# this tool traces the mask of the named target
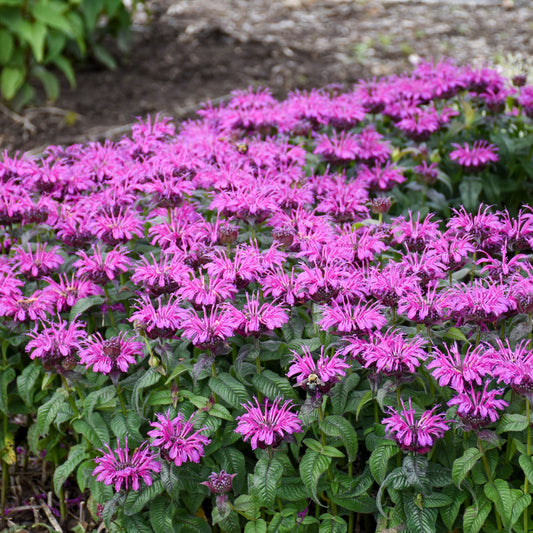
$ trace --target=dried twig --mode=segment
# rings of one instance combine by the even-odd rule
[[[46,503],[42,502],[40,507],[42,508],[46,515],[50,523],[56,532],[60,533],[64,533],[61,527],[57,521],[49,507]]]
[[[11,110],[4,105],[0,103],[0,112],[7,116],[11,119],[18,124],[22,125],[24,129],[32,133],[36,133],[36,127],[30,120],[23,116]]]

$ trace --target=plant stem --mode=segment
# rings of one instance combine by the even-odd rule
[[[530,458],[531,456],[531,433],[530,410],[530,403],[528,398],[526,396],[526,415],[528,424],[527,427],[527,440],[526,449],[527,457]],[[528,531],[528,525],[529,505],[524,511],[524,531],[527,533]],[[524,494],[528,494],[529,486],[529,481],[526,475],[525,477],[524,484]]]
[[[80,418],[80,414],[76,405],[75,400],[71,394],[71,390],[64,375],[60,373],[61,380],[64,388],[67,393],[67,395],[68,401],[73,411],[76,418]]]
[[[492,484],[493,480],[490,471],[490,469],[485,453],[481,439],[480,439],[478,435],[478,448],[482,455],[482,459],[486,473],[488,481]],[[502,524],[500,516],[496,508],[494,510],[496,518],[497,525],[498,531],[502,531]]]

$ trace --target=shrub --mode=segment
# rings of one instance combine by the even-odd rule
[[[0,5],[0,96],[16,107],[21,107],[34,98],[34,85],[37,80],[42,83],[48,99],[55,100],[59,94],[59,85],[56,75],[58,71],[62,72],[72,86],[75,86],[75,72],[72,63],[90,54],[110,68],[114,68],[115,62],[112,56],[101,43],[102,36],[107,32],[116,38],[119,49],[123,51],[127,50],[130,38],[131,13],[121,0],[1,0]]]
[[[4,495],[8,494],[9,472],[46,460],[54,468],[49,484],[63,519],[83,501],[92,515],[82,515],[79,528],[90,529],[103,521],[110,531],[341,531],[401,529],[411,532],[527,530],[531,527],[531,426],[533,285],[532,280],[533,213],[508,183],[510,172],[528,188],[530,153],[522,153],[522,142],[532,130],[520,97],[499,73],[445,63],[420,65],[411,75],[359,84],[350,92],[330,89],[292,94],[280,103],[266,90],[236,91],[226,105],[201,109],[199,119],[181,124],[177,133],[169,119],[141,120],[122,141],[49,148],[41,159],[4,154],[0,167],[2,365],[0,400]],[[492,191],[486,183],[497,183],[510,205],[489,206],[478,202]],[[1,504],[14,519],[11,497]]]

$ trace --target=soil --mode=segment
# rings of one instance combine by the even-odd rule
[[[406,71],[420,58],[452,57],[460,64],[505,62],[508,53],[533,57],[533,9],[531,0],[514,0],[514,6],[509,9],[510,0],[297,0],[146,0],[146,11],[138,11],[135,17],[133,45],[128,56],[117,56],[119,67],[112,72],[93,63],[82,66],[77,73],[77,87],[72,90],[64,80],[59,100],[17,113],[0,106],[0,150],[41,152],[46,145],[116,139],[127,133],[135,118],[158,113],[180,120],[193,116],[204,101],[223,101],[232,90],[253,87],[270,87],[275,96],[282,99],[290,90],[320,87],[334,82],[348,86],[361,78],[378,77]]]

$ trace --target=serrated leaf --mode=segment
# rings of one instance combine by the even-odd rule
[[[161,464],[160,478],[165,491],[169,494],[174,501],[178,500],[179,488],[180,490],[179,468],[172,461],[166,461]]]
[[[303,482],[306,487],[311,493],[313,499],[317,504],[321,505],[318,499],[317,489],[318,481],[321,476],[327,469],[331,463],[331,458],[320,454],[311,449],[307,449],[300,463],[299,468],[300,475]]]
[[[59,496],[60,491],[64,483],[77,466],[83,461],[89,457],[84,444],[78,444],[71,447],[69,452],[68,459],[62,464],[55,469],[53,478],[54,492]]]
[[[513,504],[513,496],[507,482],[501,479],[496,479],[491,483],[487,483],[484,487],[484,492],[487,498],[493,502],[496,508],[496,511],[500,516],[505,527],[510,529],[511,525],[511,520]]]
[[[358,374],[354,372],[339,382],[333,389],[331,395],[331,402],[334,415],[339,416],[344,414],[349,393],[356,388],[360,381],[360,378]]]
[[[466,177],[459,185],[459,190],[460,194],[461,202],[468,211],[475,210],[479,203],[479,197],[483,189],[483,186],[480,180],[475,178],[470,177]]]
[[[256,520],[259,518],[260,510],[259,506],[256,500],[252,495],[244,494],[237,497],[234,502],[234,507],[236,511],[242,514],[249,520]]]
[[[5,415],[9,415],[8,398],[8,394],[7,389],[10,383],[15,379],[16,373],[14,368],[10,367],[2,372],[0,379],[0,411],[4,413]]]
[[[392,457],[398,453],[399,449],[395,442],[387,442],[381,444],[372,452],[368,463],[370,467],[370,470],[375,480],[380,484],[383,482],[386,476],[388,468],[388,463],[391,457]]]
[[[36,387],[38,378],[40,377],[42,366],[32,363],[25,367],[22,372],[17,378],[17,388],[21,398],[29,406],[33,406],[33,397]]]
[[[436,521],[438,514],[437,509],[431,508],[426,508],[418,505],[416,501],[411,496],[406,496],[404,499],[404,510],[406,517],[406,525],[410,533],[432,533],[436,531]]]
[[[528,508],[531,503],[532,498],[530,494],[525,494],[520,490],[514,488],[513,492],[516,497],[513,504],[510,523],[508,524],[511,529],[518,521],[523,512]]]
[[[235,419],[231,414],[227,408],[219,404],[214,404],[209,410],[208,412],[210,416],[214,416],[218,418],[221,418],[225,420],[232,421]]]
[[[99,413],[94,413],[90,424],[85,420],[75,420],[72,424],[75,431],[84,436],[91,445],[96,449],[101,449],[104,445],[110,441],[109,431],[106,423]]]
[[[246,527],[245,525],[244,533],[266,533],[267,529],[267,525],[266,522],[262,519],[260,519],[256,521],[251,521],[247,522]]]
[[[473,447],[466,450],[463,455],[455,460],[452,466],[452,481],[459,489],[462,482],[470,471],[482,456],[482,454],[478,448]]]
[[[345,520],[339,516],[335,516],[328,513],[320,516],[320,520],[319,533],[347,533],[347,524]]]
[[[445,494],[441,493],[435,493],[435,492],[428,495],[424,495],[422,502],[423,506],[427,508],[436,508],[443,507],[451,505],[453,501],[451,497]]]
[[[277,457],[269,458],[263,456],[258,461],[255,468],[253,478],[253,486],[260,506],[270,509],[274,506],[275,499],[277,490],[280,483],[284,468],[282,463]]]
[[[486,500],[478,502],[479,507],[475,505],[471,505],[465,509],[463,517],[463,533],[479,533],[485,522],[491,510],[492,506],[490,502]]]
[[[440,514],[443,521],[446,526],[449,530],[452,530],[462,504],[466,497],[466,493],[458,490],[455,486],[446,487],[442,492],[451,498],[451,503],[440,510]]]
[[[373,396],[372,391],[368,390],[363,396],[359,402],[356,409],[356,420],[357,422],[359,418],[359,414],[362,408],[373,399]]]
[[[135,408],[137,412],[141,412],[143,408],[141,405],[141,393],[144,389],[152,387],[159,382],[162,376],[158,373],[152,368],[149,368],[136,382],[133,389],[132,397]]]
[[[79,488],[83,493],[87,487],[88,488],[91,481],[95,481],[95,478],[93,478],[92,473],[95,468],[95,461],[91,458],[83,461],[78,467],[76,473],[76,478]]]
[[[31,9],[32,14],[35,18],[37,20],[46,25],[59,30],[69,35],[72,35],[72,28],[67,18],[63,14],[68,7],[62,2],[50,0],[41,0],[33,5]]]
[[[509,431],[522,431],[527,428],[529,423],[527,417],[524,415],[516,413],[504,413],[498,422],[496,429],[498,433],[501,433]]]
[[[3,29],[0,29],[0,64],[4,65],[9,61],[12,55],[14,48],[14,40],[12,35],[7,31]]]
[[[48,433],[50,426],[66,401],[67,393],[63,388],[56,390],[53,396],[49,400],[39,407],[37,414],[37,422],[39,429],[41,435],[45,435]]]
[[[168,533],[173,531],[172,510],[167,498],[159,497],[150,503],[149,509],[150,523],[154,533]]]
[[[150,526],[141,516],[137,515],[131,516],[125,515],[123,519],[123,525],[124,531],[127,531],[129,533],[154,533]]]
[[[308,492],[299,477],[289,477],[291,478],[284,477],[282,481],[281,485],[278,489],[278,494],[281,499],[292,502],[303,500],[307,498]]]
[[[75,73],[70,61],[66,57],[62,55],[57,55],[59,56],[54,57],[51,61],[63,74],[69,82],[71,88],[74,88],[76,86]]]
[[[162,493],[164,489],[160,480],[156,480],[149,486],[144,486],[139,490],[135,491],[133,490],[128,493],[124,507],[124,511],[125,515],[131,516],[140,512],[148,502],[155,499],[158,495]]]
[[[228,373],[222,373],[215,377],[210,378],[209,382],[209,386],[211,390],[232,407],[239,408],[250,399],[249,395],[245,387]]]
[[[89,296],[78,300],[71,309],[69,315],[69,321],[74,321],[77,317],[90,308],[96,305],[100,305],[105,302],[105,298],[101,296]]]
[[[376,499],[367,494],[361,494],[356,497],[349,497],[337,494],[338,495],[330,495],[331,500],[339,506],[356,513],[370,514],[376,511]]]
[[[531,457],[525,454],[523,454],[518,457],[518,461],[521,467],[529,482],[533,484],[533,462],[531,459]]]
[[[91,420],[92,414],[97,405],[101,405],[106,404],[112,399],[116,397],[116,388],[112,385],[107,386],[89,393],[83,402],[83,415],[86,419]]]
[[[294,389],[286,378],[282,378],[270,370],[266,369],[261,372],[262,373],[253,375],[252,380],[254,387],[262,393],[266,397],[272,399],[280,397],[284,399],[296,399],[297,396]]]
[[[293,509],[284,509],[283,511],[275,513],[271,519],[267,529],[267,533],[292,533],[296,528],[296,511]]]
[[[347,452],[349,463],[356,460],[358,448],[358,441],[357,434],[351,423],[344,417],[337,415],[330,415],[323,420],[320,426],[323,432],[330,437],[340,438]]]

